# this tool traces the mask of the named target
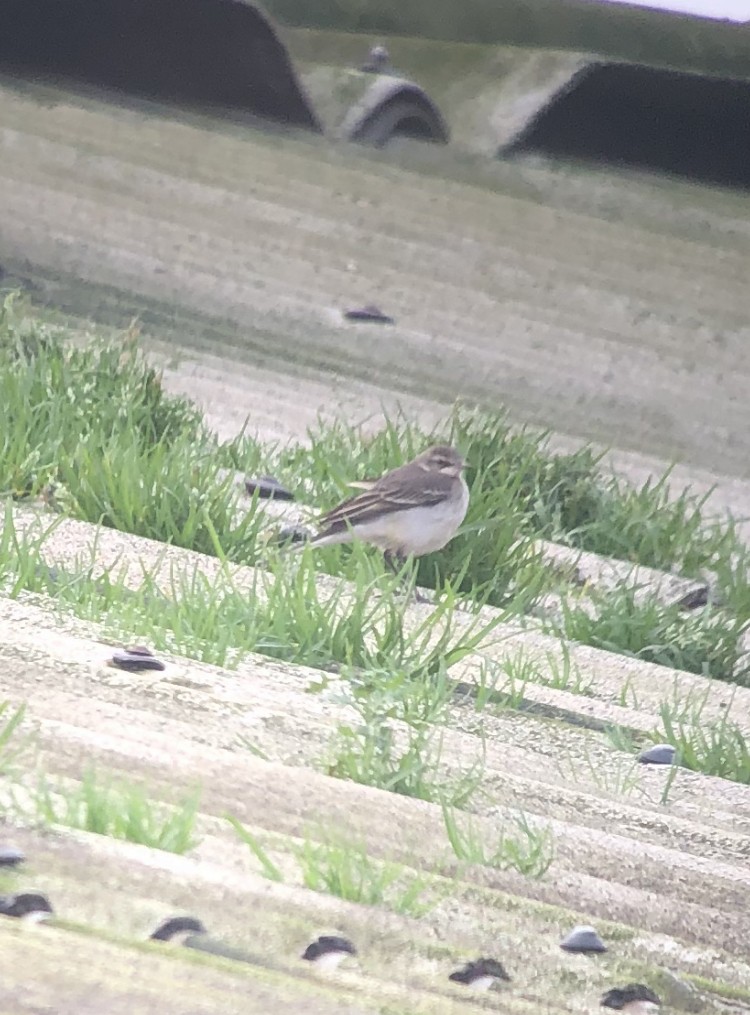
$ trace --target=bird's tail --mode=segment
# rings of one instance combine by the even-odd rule
[[[315,541],[315,535],[308,530],[300,527],[291,526],[285,529],[281,529],[277,534],[273,542],[283,553],[292,553],[299,552]]]

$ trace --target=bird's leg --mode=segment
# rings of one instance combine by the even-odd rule
[[[406,556],[396,551],[384,550],[384,559],[387,567],[395,574],[399,574],[403,569],[408,559]],[[414,598],[416,602],[425,603],[431,601],[421,593],[415,585],[413,592]],[[408,584],[409,578],[404,574],[402,584]]]
[[[385,563],[389,570],[394,574],[398,574],[403,564],[403,559],[397,551],[385,550],[383,555]]]

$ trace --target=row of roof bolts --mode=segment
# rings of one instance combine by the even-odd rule
[[[180,916],[166,919],[149,936],[149,940],[185,946],[245,962],[253,962],[252,956],[210,941],[204,924],[194,917]],[[660,998],[645,984],[629,984],[608,990],[601,998],[601,1006],[635,1015],[645,1015],[661,1006]],[[312,963],[322,972],[332,972],[345,958],[357,956],[357,948],[346,937],[323,935],[311,942],[300,956],[302,960]],[[484,957],[468,963],[449,974],[448,979],[476,991],[488,990],[502,981],[510,982],[511,978],[502,962]],[[42,893],[27,892],[0,896],[0,916],[19,919],[29,923],[38,923],[53,918],[54,911],[49,899]],[[559,944],[565,952],[593,955],[606,952],[607,947],[592,926],[576,926]],[[0,867],[15,868],[24,862],[24,854],[12,847],[0,846]]]
[[[139,672],[149,670],[163,671],[166,667],[164,663],[155,657],[147,646],[129,646],[114,651],[107,664],[130,672]],[[668,765],[679,764],[679,759],[675,747],[670,744],[656,744],[642,750],[638,756],[638,760],[641,764]]]

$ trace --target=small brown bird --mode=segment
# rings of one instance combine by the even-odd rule
[[[469,493],[463,474],[465,460],[457,450],[447,445],[435,445],[411,461],[387,473],[375,481],[368,481],[365,491],[346,500],[321,518],[319,534],[311,541],[311,545],[324,546],[360,540],[375,546],[383,551],[387,564],[396,571],[409,556],[419,556],[441,549],[454,537],[467,512]]]

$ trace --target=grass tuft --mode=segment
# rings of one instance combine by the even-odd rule
[[[750,681],[750,662],[745,655],[741,638],[748,628],[748,619],[730,615],[726,610],[708,607],[699,611],[684,611],[678,605],[666,606],[654,596],[640,596],[637,589],[622,586],[611,591],[591,593],[591,608],[567,599],[562,600],[562,620],[547,625],[556,634],[580,643],[705,676],[747,685]]]
[[[422,917],[439,903],[441,895],[435,891],[437,878],[415,874],[403,865],[369,857],[365,845],[329,838],[320,843],[307,838],[293,850],[306,888],[365,905],[381,906],[406,915]],[[279,882],[284,880],[281,870],[272,860],[258,838],[235,818],[228,816],[227,820],[261,866],[261,872],[267,879]]]
[[[460,823],[454,810],[443,802],[442,812],[448,839],[455,856],[461,861],[504,870],[514,869],[525,876],[539,879],[546,873],[554,860],[554,844],[551,828],[535,828],[522,811],[513,820],[511,829],[502,828],[497,836],[493,835],[492,845],[488,844],[481,833],[470,819],[465,819]]]
[[[442,769],[442,727],[448,723],[454,685],[442,669],[427,680],[421,673],[379,671],[347,672],[348,688],[342,699],[354,708],[360,721],[356,724],[340,724],[331,747],[331,758],[325,767],[328,775],[427,801],[446,801],[452,806],[463,806],[479,788],[484,770],[484,760],[482,756],[467,769],[459,773],[445,774]]]
[[[431,911],[441,900],[441,895],[434,891],[435,879],[424,875],[418,875],[403,865],[370,857],[364,845],[332,840],[320,843],[307,839],[296,851],[296,857],[301,868],[305,887],[317,892],[322,892],[350,901],[370,906],[381,906],[401,914],[419,918]]]
[[[650,743],[669,743],[676,749],[675,766],[744,784],[750,784],[750,744],[741,726],[731,719],[731,699],[719,717],[707,719],[703,714],[707,699],[707,692],[701,695],[669,701],[665,700],[660,703],[659,711],[661,726],[637,741],[623,727],[613,727],[608,734],[612,745],[618,750],[634,754]]]
[[[178,854],[185,854],[199,842],[194,833],[200,795],[197,791],[174,807],[151,801],[142,786],[123,783],[116,784],[108,779],[103,779],[92,770],[88,770],[77,785],[52,785],[43,777],[32,794],[32,804],[35,816],[46,824],[57,824],[136,843]]]
[[[486,658],[482,661],[472,696],[475,710],[480,712],[491,703],[500,703],[504,708],[519,709],[525,700],[527,684],[535,684],[578,695],[588,696],[592,695],[592,680],[583,676],[572,658],[569,646],[561,640],[559,654],[548,650],[542,658],[521,648],[499,660]]]
[[[750,784],[750,744],[740,726],[729,718],[729,708],[718,718],[707,721],[697,714],[689,720],[673,718],[668,705],[662,704],[660,711],[663,734],[658,742],[670,743],[676,748],[680,766],[691,770],[745,784]]]
[[[50,507],[81,519],[207,553],[213,553],[209,524],[213,525],[229,558],[244,561],[253,557],[262,519],[252,503],[239,513],[230,480],[220,470],[215,441],[205,427],[199,410],[187,400],[165,394],[159,373],[147,363],[138,349],[138,332],[133,328],[118,340],[71,343],[65,333],[18,317],[10,296],[0,306],[0,396],[5,420],[0,438],[0,491],[16,499],[41,496]]]

